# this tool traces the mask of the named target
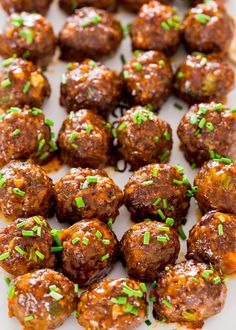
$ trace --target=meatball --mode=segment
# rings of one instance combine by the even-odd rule
[[[76,114],[72,112],[65,120],[59,132],[58,139],[58,144],[60,148],[60,155],[63,162],[74,167],[86,167],[97,168],[105,166],[111,159],[111,155],[113,143],[111,127],[111,124],[103,120],[103,118],[89,110],[79,110]]]
[[[115,71],[111,70],[100,63],[97,63],[91,60],[85,60],[82,64],[74,63],[69,65],[67,73],[62,76],[61,91],[60,103],[67,108],[68,112],[73,111],[77,111],[84,108],[92,109],[95,112],[101,115],[105,116],[116,107],[120,99],[122,90],[122,80]]]
[[[43,163],[49,159],[53,152],[57,150],[57,146],[51,137],[51,130],[50,125],[53,125],[53,122],[45,117],[41,110],[37,108],[33,108],[25,107],[22,109],[14,107],[9,109],[6,114],[0,115],[0,168],[11,160],[16,159],[23,160],[32,159],[39,163]]]
[[[14,13],[10,15],[2,33],[0,36],[0,55],[5,58],[15,55],[29,60],[42,67],[46,67],[53,57],[55,50],[57,41],[53,31],[52,25],[44,17],[39,14],[32,14],[23,12],[19,14]]]
[[[236,149],[235,145],[236,137],[236,113],[222,104],[218,104],[213,102],[209,104],[202,103],[191,107],[187,114],[183,117],[178,127],[177,132],[181,142],[181,147],[187,160],[191,163],[195,164],[198,166],[202,166],[205,161],[209,160],[212,152],[217,153],[223,156],[229,157],[236,160]]]
[[[0,170],[0,209],[5,219],[14,220],[21,217],[29,217],[36,214],[47,217],[52,216],[54,211],[54,189],[52,181],[46,174],[44,170],[38,165],[29,162],[11,161]]]
[[[66,21],[59,35],[59,44],[61,51],[61,59],[67,61],[80,61],[86,58],[98,59],[106,55],[109,55],[115,52],[122,40],[122,30],[121,25],[117,18],[113,14],[109,13],[104,10],[91,7],[83,7],[83,8],[76,10],[74,15],[70,16]]]
[[[132,219],[133,221],[138,222],[146,218],[153,220],[156,220],[177,225],[180,225],[182,220],[187,213],[189,207],[190,199],[188,192],[191,191],[191,187],[180,166],[173,167],[163,164],[153,164],[141,168],[132,174],[124,188],[124,203],[131,213]]]
[[[45,99],[49,97],[51,93],[50,85],[47,79],[42,72],[42,70],[32,63],[21,59],[17,59],[13,57],[3,61],[3,67],[0,71],[0,108],[6,110],[12,107],[23,107],[24,105],[28,105],[31,107],[41,107]]]
[[[74,223],[83,219],[88,219],[97,218],[101,221],[107,223],[113,222],[119,213],[118,210],[122,203],[122,193],[118,186],[114,182],[107,174],[104,170],[100,169],[95,170],[87,168],[73,168],[62,178],[55,184],[56,200],[56,214],[59,222],[63,222]]]
[[[97,8],[107,10],[112,12],[116,10],[117,8],[117,0],[59,0],[59,4],[60,6],[66,13],[71,14],[78,8],[87,7],[91,6]]]
[[[209,1],[207,0],[208,1],[204,0],[192,0],[190,1],[192,6],[196,6],[201,3],[206,3]],[[225,0],[213,0],[217,3],[220,4],[224,4],[225,2]]]
[[[136,106],[127,111],[124,116],[119,119],[117,128],[116,129],[116,133],[118,141],[118,151],[124,158],[124,159],[130,163],[133,169],[137,169],[142,166],[152,163],[159,163],[168,161],[172,147],[172,130],[169,124],[163,120],[162,120],[155,114],[146,108],[140,106]]]
[[[34,216],[30,218],[22,218],[18,219],[0,231],[0,265],[4,270],[13,275],[16,276],[22,275],[31,271],[43,268],[54,268],[55,264],[55,255],[50,252],[53,242],[53,238],[50,233],[51,229],[49,225],[43,217],[39,216]]]
[[[236,216],[215,211],[211,211],[201,218],[201,219],[191,230],[187,244],[188,248],[186,257],[189,259],[194,259],[200,262],[204,262],[214,264],[214,266],[223,271],[224,274],[230,274],[236,271]]]
[[[235,202],[236,194],[236,164],[232,163],[226,164],[231,161],[224,157],[218,160],[211,160],[205,163],[196,176],[194,181],[194,185],[198,187],[195,197],[197,200],[199,206],[203,213],[206,213],[211,210],[217,210],[225,213],[229,213],[236,214],[236,206]]]
[[[177,96],[190,104],[200,103],[202,102],[221,101],[232,89],[234,85],[234,72],[225,59],[218,54],[211,54],[206,56],[197,53],[197,54],[188,55],[180,66],[175,75],[174,84],[174,90]]]
[[[42,15],[46,14],[49,8],[52,1],[53,0],[39,0],[41,1],[35,0],[0,0],[2,7],[8,14],[26,12],[36,12]]]
[[[131,11],[137,12],[140,8],[142,6],[145,4],[149,3],[150,0],[121,0],[121,2],[126,8],[127,9]],[[160,3],[167,4],[171,3],[172,0],[159,0]]]
[[[218,313],[223,309],[226,297],[227,289],[222,276],[208,265],[203,263],[198,263],[195,261],[191,260],[186,262],[185,261],[173,266],[171,265],[159,275],[157,286],[151,293],[154,301],[154,312],[159,320],[165,319],[168,322],[177,322],[195,328],[200,328],[204,325],[204,320]]]
[[[135,329],[144,322],[147,308],[146,295],[146,288],[145,284],[129,278],[121,278],[119,279],[106,279],[97,284],[92,285],[91,287],[80,296],[78,307],[78,321],[80,325],[86,329],[95,330],[105,330],[109,329],[124,330],[122,329],[131,330]]]
[[[70,280],[58,272],[48,269],[43,269],[17,277],[11,285],[8,297],[8,301],[9,317],[16,317],[25,329],[45,330],[57,328],[65,321],[76,308],[77,300],[77,289]]]
[[[189,11],[185,17],[183,24],[183,36],[187,50],[190,52],[196,51],[208,53],[217,52],[227,52],[232,42],[234,34],[234,23],[233,18],[229,16],[225,8],[221,5],[211,0],[210,2],[203,4],[198,5],[197,7],[193,8]]]
[[[61,235],[61,239],[63,247],[62,258],[62,269],[63,273],[80,286],[84,287],[96,282],[97,282],[107,275],[111,270],[118,256],[118,241],[115,235],[106,224],[96,219],[91,219],[85,220],[76,223],[71,227],[65,230]]]
[[[177,232],[173,228],[166,226],[159,222],[153,221],[146,221],[133,225],[123,236],[121,242],[121,254],[123,263],[128,269],[128,274],[132,277],[145,281],[151,282],[155,280],[161,270],[163,270],[166,265],[170,263],[175,263],[180,249],[180,245]]]
[[[169,61],[164,54],[156,51],[149,51],[144,53],[140,53],[124,65],[122,73],[123,77],[125,96],[128,102],[132,105],[148,105],[155,111],[159,109],[169,96],[172,90],[172,84],[173,72]]]
[[[167,6],[163,5],[157,1],[151,1],[147,4],[144,4],[140,10],[138,16],[134,20],[132,24],[131,29],[132,48],[140,50],[155,50],[162,51],[168,55],[172,55],[176,51],[178,46],[180,42],[180,30],[181,26],[179,17],[178,16],[171,6]]]

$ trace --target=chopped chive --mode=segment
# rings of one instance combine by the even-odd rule
[[[54,121],[51,120],[47,118],[45,120],[45,124],[49,126],[54,126]]]
[[[34,236],[34,232],[30,230],[22,230],[22,235],[26,237],[33,237]]]
[[[60,252],[64,249],[63,248],[62,246],[55,246],[57,247],[52,247],[50,250],[50,252]]]
[[[13,131],[12,134],[13,136],[17,136],[20,135],[21,132],[20,129],[17,129]]]
[[[184,77],[184,73],[180,71],[177,73],[177,78],[180,79],[182,79]]]
[[[33,315],[29,315],[25,317],[24,318],[25,323],[26,322],[30,321],[34,319]]]
[[[158,242],[164,242],[164,243],[168,241],[168,240],[166,236],[158,236],[157,239]]]
[[[170,27],[167,22],[163,21],[164,22],[160,22],[162,23],[160,24],[163,29],[168,31],[169,29],[170,31]]]
[[[156,143],[159,141],[159,137],[157,136],[156,137],[155,135],[154,140]]]
[[[42,229],[43,228],[39,227],[37,229],[37,236],[41,237]]]
[[[182,226],[178,226],[177,230],[182,240],[186,240],[187,238]]]
[[[6,179],[2,177],[1,179],[0,177],[0,187],[1,187],[5,184],[7,180]]]
[[[163,299],[162,302],[167,308],[172,308],[173,306],[172,305],[167,299]]]
[[[174,103],[175,108],[179,109],[177,110],[182,110],[183,108],[183,106],[182,105],[178,103]]]
[[[166,151],[165,150],[160,158],[161,161],[163,162],[167,160],[170,154],[170,152],[171,151],[167,150]]]
[[[120,58],[122,65],[125,65],[126,64],[126,60],[124,54],[122,54],[121,53]]]
[[[65,74],[62,74],[61,77],[61,82],[62,84],[66,84],[67,82],[67,78]]]
[[[152,283],[152,287],[154,290],[157,286],[157,281],[155,279]]]
[[[153,323],[149,320],[145,320],[145,324],[148,326],[151,326],[152,324]]]
[[[224,225],[220,224],[218,226],[218,234],[221,236],[223,236],[224,232],[223,231],[223,226]]]
[[[39,259],[44,260],[45,257],[43,253],[42,253],[38,250],[36,250],[35,254]]]
[[[168,131],[165,131],[163,134],[164,139],[165,141],[169,141],[170,139],[170,135]]]
[[[140,287],[143,292],[147,292],[147,288],[145,283],[141,282],[140,285]]]
[[[145,245],[149,245],[150,241],[151,234],[149,233],[151,232],[145,232],[144,235],[143,244]]]
[[[157,211],[162,220],[165,220],[166,218],[162,210],[160,209],[157,210]]]
[[[11,86],[12,82],[11,83],[10,79],[5,79],[7,80],[3,80],[1,83],[1,87],[5,87],[3,88]]]
[[[11,279],[7,277],[8,278],[4,278],[6,279],[4,280],[8,287],[10,285],[11,281]]]
[[[129,73],[126,69],[124,72],[123,70],[123,75],[124,79],[128,79],[129,77]]]
[[[97,63],[95,61],[91,60],[89,60],[88,65],[93,68],[97,67]]]
[[[9,258],[10,256],[10,252],[6,252],[0,255],[0,261],[2,261]]]
[[[51,297],[57,301],[61,300],[63,297],[64,296],[58,293],[59,292],[51,291],[49,294]]]
[[[161,198],[158,198],[154,201],[153,206],[157,206],[161,201]]]
[[[19,34],[20,34],[21,37],[25,39],[28,45],[32,44],[34,37],[34,33],[33,31],[28,29],[23,29],[25,30],[21,30]]]
[[[105,260],[109,259],[110,256],[108,252],[107,254],[106,254],[101,257],[101,261],[105,261]]]
[[[196,317],[195,314],[196,313],[191,313],[187,311],[183,311],[182,314],[183,317],[187,320],[194,321]]]
[[[96,183],[98,180],[99,179],[95,176],[87,176],[86,179],[87,182],[90,183]]]
[[[25,253],[25,251],[18,246],[15,246],[15,249],[19,254],[24,255]]]
[[[89,125],[89,123],[86,127],[86,133],[90,134],[90,133],[93,129],[93,125]]]
[[[84,201],[82,197],[78,197],[74,199],[76,200],[75,201],[77,208],[84,208],[85,206],[85,205]]]
[[[149,181],[145,181],[141,184],[144,186],[148,186],[153,184],[154,183],[153,180],[147,180]]]
[[[207,122],[206,125],[207,130],[211,132],[214,131],[214,127],[215,128],[213,124],[211,122]]]
[[[184,183],[182,181],[177,179],[173,179],[172,181],[173,183],[178,185],[182,185]]]
[[[217,284],[221,282],[221,278],[218,276],[213,279],[213,284]]]
[[[111,298],[111,301],[116,304],[123,305],[125,305],[127,302],[127,297],[120,296],[116,298]]]
[[[26,94],[29,90],[31,86],[31,82],[29,80],[25,85],[23,89],[23,93]]]
[[[108,239],[103,239],[102,242],[104,245],[109,245],[110,244],[110,240]]]
[[[218,217],[221,222],[225,222],[225,219],[223,215],[219,215]]]
[[[15,62],[16,58],[17,57],[10,57],[10,58],[3,60],[2,64],[4,67],[8,67],[9,66],[13,63]]]
[[[80,239],[81,238],[75,237],[72,241],[73,246],[74,245],[78,243]]]
[[[74,284],[74,293],[76,293],[77,294],[79,290],[79,285],[78,284]]]
[[[127,124],[125,121],[123,122],[118,126],[118,130],[120,131],[124,130],[127,126]]]
[[[167,199],[163,199],[162,201],[164,209],[165,208],[166,209],[168,205]]]
[[[14,285],[10,285],[8,295],[8,299],[12,299],[14,297],[15,293],[15,286]]]
[[[205,125],[206,123],[206,118],[202,118],[200,121],[198,126],[200,126],[198,127],[202,129]]]
[[[100,231],[96,231],[95,235],[98,239],[102,238],[103,235],[102,234]]]
[[[134,66],[137,71],[142,71],[142,69],[143,67],[141,63],[136,62],[135,64],[134,62]]]
[[[163,227],[159,227],[160,232],[161,231],[164,231],[169,232],[170,230],[170,228],[169,227],[161,226]]]
[[[21,197],[24,197],[25,196],[25,192],[21,190],[18,188],[13,188],[12,191],[17,195]]]
[[[149,297],[149,301],[151,302],[155,302],[156,300],[156,298],[154,297]]]
[[[153,177],[157,177],[159,171],[158,168],[154,168],[152,174]]]
[[[69,142],[73,142],[78,136],[78,133],[77,132],[73,132],[70,137],[69,140]]]
[[[82,238],[82,243],[87,246],[89,243],[89,239],[85,237]]]
[[[143,297],[143,292],[140,290],[135,290],[129,287],[128,285],[124,284],[123,285],[122,291],[128,295],[131,296],[135,296],[141,298]]]
[[[134,307],[133,306],[130,312],[132,314],[136,316],[138,315],[138,309]]]
[[[192,281],[196,283],[199,283],[199,279],[195,277],[192,277]]]
[[[108,222],[107,224],[110,229],[111,230],[112,230],[113,224],[113,220],[114,219],[110,218],[109,217]]]
[[[211,275],[213,274],[213,270],[209,269],[211,270],[204,270],[201,275],[202,277],[206,279]]]
[[[195,17],[198,22],[202,24],[206,24],[207,23],[211,20],[211,16],[204,14],[196,14]]]

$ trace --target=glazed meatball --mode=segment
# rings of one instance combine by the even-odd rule
[[[172,167],[168,165],[160,164],[153,164],[141,168],[132,174],[124,188],[124,203],[131,213],[132,219],[133,221],[138,222],[146,218],[174,224],[175,226],[179,225],[187,213],[189,207],[190,199],[188,192],[191,188],[189,182],[183,172],[183,170],[180,166]]]
[[[36,12],[42,15],[46,14],[49,8],[52,1],[53,0],[39,0],[41,1],[35,0],[0,0],[2,7],[8,14],[26,12]]]
[[[193,54],[187,56],[180,66],[175,75],[174,84],[174,90],[177,96],[190,104],[205,102],[206,103],[213,101],[221,101],[232,89],[234,85],[234,72],[225,59],[217,54],[212,54],[205,56],[201,54]]]
[[[13,13],[9,18],[0,37],[0,55],[5,58],[15,55],[29,60],[42,67],[46,67],[53,57],[55,50],[57,41],[53,31],[52,25],[42,16],[38,14],[32,14],[24,12],[19,14]]]
[[[53,122],[45,117],[41,110],[37,108],[33,108],[25,107],[21,109],[15,107],[10,109],[0,117],[0,168],[11,160],[16,159],[23,160],[32,159],[41,164],[49,160],[54,152],[58,149],[51,137],[51,130],[50,125],[53,125]]]
[[[140,10],[138,16],[134,20],[131,27],[131,33],[132,45],[133,49],[144,50],[155,50],[162,51],[168,55],[173,55],[177,48],[180,42],[180,30],[181,26],[180,21],[178,16],[172,8],[172,7],[163,5],[157,1],[151,1],[147,4],[144,4]]]
[[[85,287],[100,280],[110,272],[117,258],[118,252],[118,242],[115,235],[106,224],[96,219],[91,219],[78,222],[63,232],[60,238],[63,246],[62,259],[62,272],[74,282],[79,284],[79,286]]]
[[[117,0],[71,0],[59,0],[59,4],[62,9],[67,13],[69,14],[73,14],[74,11],[79,8],[92,6],[93,7],[110,11],[112,12],[116,10],[117,8]]]
[[[97,63],[91,60],[85,60],[82,64],[74,63],[69,65],[67,73],[62,76],[60,104],[67,108],[68,112],[73,111],[77,111],[84,108],[92,109],[95,112],[101,115],[105,116],[116,107],[120,99],[122,90],[122,81],[115,71],[111,70],[100,63]]]
[[[61,274],[55,271],[48,269],[43,269],[17,277],[11,285],[8,298],[9,317],[16,317],[25,329],[45,330],[57,328],[65,321],[76,308],[77,300],[77,296],[76,289],[71,281]]]
[[[49,225],[43,217],[39,216],[34,216],[30,218],[22,218],[18,219],[0,231],[0,265],[4,270],[13,275],[16,276],[22,275],[31,271],[43,268],[54,268],[55,264],[55,255],[50,252],[53,242],[53,238],[50,233],[51,229]]]
[[[24,105],[28,105],[31,107],[41,107],[45,99],[49,97],[51,93],[50,85],[47,79],[42,72],[42,70],[32,63],[28,61],[21,59],[10,58],[3,61],[3,67],[0,71],[0,108],[6,110],[12,107],[23,107]]]
[[[172,90],[172,81],[173,75],[171,66],[168,59],[162,53],[155,51],[148,51],[150,52],[140,53],[124,65],[122,73],[124,82],[124,86],[125,96],[128,102],[132,105],[150,105],[154,111],[158,110],[168,97]]]
[[[71,113],[64,121],[58,136],[58,144],[60,148],[60,155],[63,162],[73,167],[86,167],[97,168],[105,166],[111,159],[111,155],[113,143],[111,127],[111,124],[103,120],[103,118],[89,110],[81,110],[76,113]]]
[[[135,329],[144,322],[147,308],[146,293],[141,291],[146,289],[144,284],[129,278],[121,278],[119,279],[106,279],[99,283],[92,286],[80,296],[78,307],[78,321],[80,325],[86,329],[95,330],[105,330],[109,329],[124,330],[122,329],[131,330]]]
[[[236,206],[235,201],[236,195],[236,163],[231,163],[227,164],[223,162],[230,162],[230,160],[224,157],[219,160],[212,160],[205,163],[196,176],[194,181],[194,185],[198,187],[195,197],[197,199],[199,206],[203,213],[206,213],[211,210],[217,210],[225,213],[229,213],[236,214]]]
[[[187,160],[192,164],[196,164],[198,166],[202,166],[205,161],[209,160],[212,152],[217,153],[223,156],[229,157],[236,160],[236,150],[235,146],[236,136],[236,113],[232,110],[228,109],[226,106],[212,102],[209,104],[202,103],[191,107],[187,114],[183,117],[178,127],[178,131],[177,132],[181,142],[181,147]]]
[[[131,11],[137,12],[143,5],[149,3],[150,0],[121,0],[121,2],[126,8],[127,9]],[[171,3],[171,0],[160,0],[159,2],[164,4],[168,4]]]
[[[159,163],[168,161],[172,147],[172,130],[169,124],[161,119],[155,114],[146,108],[138,106],[136,106],[127,111],[124,116],[119,119],[117,128],[116,129],[116,133],[118,141],[118,150],[125,160],[129,162],[134,170],[142,166],[152,163]]]
[[[200,262],[212,263],[225,274],[230,274],[236,271],[236,216],[215,211],[211,211],[201,218],[201,219],[191,230],[187,244],[188,248],[187,253],[187,259],[194,259]]]
[[[203,4],[201,4],[196,7],[191,9],[187,14],[184,20],[183,25],[183,35],[186,47],[189,52],[197,51],[202,52],[208,53],[217,52],[227,52],[232,42],[234,34],[234,23],[233,18],[229,16],[225,8],[221,5],[213,1]]]
[[[38,214],[47,217],[53,215],[54,207],[54,190],[52,180],[48,177],[43,169],[38,165],[29,162],[11,161],[0,170],[0,209],[5,219],[14,220],[21,217],[29,217]]]
[[[180,245],[177,232],[173,228],[166,226],[159,222],[153,221],[146,221],[133,225],[123,236],[121,242],[121,254],[123,263],[127,267],[129,275],[140,280],[151,282],[156,279],[160,271],[164,269],[167,264],[171,263],[175,263],[180,249]]]
[[[115,52],[122,40],[122,30],[121,25],[117,18],[113,14],[109,13],[104,10],[91,7],[83,7],[83,8],[76,10],[74,15],[73,15],[67,19],[59,35],[59,44],[61,51],[61,59],[67,61],[80,61],[86,58],[98,59],[106,55],[109,55]]]
[[[186,262],[182,262],[174,266],[170,265],[167,270],[160,273],[156,289],[152,291],[153,298],[155,299],[154,306],[154,312],[159,321],[164,319],[168,322],[178,322],[192,328],[200,328],[204,325],[204,320],[218,313],[223,309],[226,297],[227,289],[222,277],[216,270],[212,269],[209,265],[191,260]]]
[[[59,222],[63,222],[74,223],[83,219],[88,219],[97,218],[101,221],[106,223],[114,221],[119,213],[118,210],[122,202],[122,193],[119,188],[107,174],[104,170],[100,169],[96,170],[85,168],[73,168],[61,179],[55,184],[56,198],[56,212]]]

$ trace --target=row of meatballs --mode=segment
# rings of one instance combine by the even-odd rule
[[[0,3],[2,7],[7,13],[22,12],[24,11],[29,12],[36,12],[45,15],[47,12],[53,0],[42,0],[39,2],[36,0],[1,0]],[[96,8],[107,10],[112,12],[116,10],[118,6],[118,0],[59,0],[59,4],[62,9],[68,14],[72,14],[76,9],[84,7],[92,6]],[[150,1],[148,0],[121,0],[120,2],[129,10],[134,12],[138,11],[141,6]],[[191,5],[195,6],[200,3],[205,2],[200,0],[191,0]],[[166,4],[170,4],[172,0],[160,0],[161,3]],[[223,3],[225,0],[216,0],[216,2]]]
[[[188,247],[186,258],[189,260],[175,265],[180,247],[177,231],[169,223],[164,224],[160,222],[147,220],[134,225],[123,235],[120,244],[109,226],[96,219],[82,220],[66,230],[51,230],[50,226],[42,216],[34,216],[30,218],[20,218],[0,231],[1,252],[0,257],[0,266],[17,278],[12,281],[6,280],[9,286],[8,303],[10,317],[16,316],[25,329],[47,330],[59,326],[75,310],[79,323],[86,329],[134,329],[148,318],[147,310],[148,304],[146,300],[147,288],[145,283],[140,281],[152,282],[152,290],[148,300],[153,303],[153,313],[155,318],[162,322],[176,322],[196,328],[203,326],[204,320],[220,312],[224,305],[227,292],[224,275],[236,271],[235,257],[236,253],[235,236],[236,218],[232,215],[211,210],[192,229],[187,243]],[[102,280],[111,270],[119,256],[131,278],[113,280],[109,279]],[[80,297],[77,306],[77,298],[79,286],[87,290]],[[50,269],[60,267],[62,274]],[[151,322],[147,319],[146,324],[150,326]]]
[[[116,73],[99,63],[87,59],[82,64],[74,63],[69,64],[67,73],[62,78],[60,103],[71,111],[63,123],[55,144],[55,137],[51,129],[54,124],[50,119],[46,118],[40,107],[45,97],[50,95],[50,86],[45,76],[35,65],[22,59],[10,58],[3,62],[3,68],[0,74],[1,85],[0,90],[2,113],[0,117],[0,166],[7,164],[10,160],[19,159],[23,160],[32,159],[40,164],[48,162],[59,149],[60,157],[64,163],[74,167],[85,167],[98,168],[108,165],[112,165],[122,158],[131,164],[132,169],[137,169],[151,163],[166,163],[170,158],[172,146],[172,130],[169,124],[152,111],[154,105],[163,103],[172,88],[171,80],[172,76],[170,67],[162,63],[164,54],[151,51],[138,55],[124,66],[123,74],[128,76],[123,82],[131,104],[141,104],[125,110],[124,114],[112,126],[105,118],[109,111],[117,106],[122,93],[122,81]],[[214,100],[232,87],[234,77],[232,69],[225,63],[218,60],[209,60],[209,65],[204,67],[198,65],[206,57],[189,55],[186,61],[177,72],[174,85],[178,94],[184,85],[183,78],[179,79],[179,73],[183,71],[187,74],[195,67],[192,77],[192,89],[198,91],[192,101],[206,101],[211,103],[201,103],[193,105],[181,121],[178,128],[178,135],[186,158],[193,167],[200,166],[209,159],[222,158],[235,160],[236,111]],[[215,74],[214,92],[211,88],[208,98],[203,96],[193,77],[201,78],[204,87],[208,76],[206,70]],[[142,67],[142,71],[135,69],[139,63]],[[225,82],[225,77],[232,77]],[[147,81],[147,76],[152,78]],[[186,79],[188,86],[190,81]]]
[[[173,55],[177,49],[182,38],[188,52],[200,52],[209,53],[228,52],[234,35],[234,21],[223,6],[211,1],[193,8],[186,14],[182,23],[174,7],[166,6],[154,0],[142,6],[137,16],[129,27],[124,29],[118,19],[112,14],[104,10],[93,7],[84,7],[78,10],[66,20],[57,40],[51,24],[41,14],[32,14],[25,12],[11,14],[8,19],[0,36],[0,55],[5,58],[15,55],[25,58],[45,68],[50,62],[55,52],[56,44],[60,47],[62,60],[80,62],[87,58],[97,60],[104,56],[113,54],[120,45],[124,33],[130,33],[133,50],[147,51],[152,50],[160,51],[168,55]]]

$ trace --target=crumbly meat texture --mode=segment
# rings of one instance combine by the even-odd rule
[[[96,219],[90,219],[77,222],[71,227],[62,232],[60,238],[62,242],[63,250],[61,258],[62,258],[62,272],[75,283],[76,283],[81,287],[85,287],[99,281],[107,275],[112,270],[113,266],[117,259],[118,255],[118,241],[115,235],[106,224]]]
[[[1,179],[0,192],[0,209],[2,214],[6,219],[13,220],[22,217],[29,217],[37,214],[46,217],[52,216],[54,211],[54,189],[52,181],[40,166],[30,162],[11,161],[1,169],[0,174]]]
[[[84,60],[81,64],[75,63],[70,64],[66,73],[63,77],[61,84],[60,102],[62,106],[66,107],[67,111],[77,111],[81,109],[90,109],[96,113],[106,117],[117,105],[120,100],[122,89],[122,81],[116,72],[97,62],[90,60]]]
[[[150,282],[155,281],[160,271],[164,269],[166,265],[175,263],[180,249],[180,245],[178,235],[175,229],[156,221],[145,221],[134,225],[127,231],[126,231],[121,240],[120,245],[121,257],[124,264],[127,269],[129,276],[136,278],[142,281]]]
[[[157,111],[167,99],[171,93],[172,89],[173,72],[169,60],[163,53],[155,51],[149,51],[142,53],[138,52],[138,54],[123,66],[122,75],[124,83],[124,97],[130,105],[135,105],[150,106],[152,110]]]
[[[56,202],[56,214],[59,222],[63,222],[74,223],[83,219],[97,218],[103,222],[108,223],[108,221],[114,221],[119,214],[118,210],[122,203],[123,197],[121,190],[107,174],[104,170],[100,169],[77,168],[73,168],[62,178],[55,184]]]
[[[0,3],[2,7],[8,14],[26,12],[34,12],[38,13],[45,16],[51,4],[52,0],[39,0],[41,1],[35,0],[1,0]]]
[[[151,163],[164,163],[168,161],[170,157],[173,142],[172,137],[172,130],[170,125],[165,121],[161,119],[155,114],[146,108],[140,106],[136,106],[126,111],[124,115],[118,120],[116,131],[116,135],[118,143],[118,152],[123,158],[131,164],[132,168],[136,170],[141,167]]]
[[[170,265],[167,270],[163,271],[158,278],[157,287],[151,292],[151,296],[155,299],[154,306],[154,313],[157,319],[161,320],[165,319],[167,323],[177,322],[191,328],[201,328],[207,318],[217,314],[223,309],[226,297],[227,289],[222,275],[208,265],[203,263],[198,263],[195,261],[191,260],[186,262],[182,262],[174,266]]]
[[[39,14],[34,14],[24,12],[20,13],[14,13],[10,15],[5,25],[2,33],[0,36],[0,55],[5,58],[11,57],[16,54],[18,56],[26,59],[44,68],[47,67],[53,56],[56,48],[57,40],[51,24],[46,19],[46,18]]]
[[[53,242],[53,236],[50,234],[51,230],[50,226],[42,216],[34,216],[30,218],[20,218],[13,222],[3,229],[0,230],[0,256],[6,255],[6,258],[0,261],[0,266],[9,273],[14,276],[19,276],[38,269],[47,268],[54,268],[56,262],[55,255],[50,252]]]
[[[59,35],[59,44],[61,51],[61,59],[67,61],[74,61],[81,62],[82,60],[87,58],[98,59],[104,56],[113,54],[117,49],[121,42],[122,38],[122,31],[121,24],[117,18],[112,14],[104,10],[91,7],[84,7],[80,9],[77,9],[74,14],[67,19]]]
[[[174,219],[174,225],[176,226],[180,225],[188,210],[190,202],[190,198],[188,194],[188,190],[192,190],[190,184],[183,172],[183,169],[179,167],[173,167],[163,164],[152,164],[141,168],[130,177],[124,188],[124,203],[131,213],[132,220],[136,222],[142,221],[144,219],[158,220],[159,221],[166,222],[168,218]]]
[[[64,322],[76,308],[77,302],[77,294],[73,283],[63,275],[55,271],[48,269],[44,269],[33,272],[17,277],[11,285],[14,289],[14,294],[8,298],[9,317],[16,317],[23,326],[25,330],[47,330],[56,328],[63,324]]]
[[[122,5],[127,9],[133,12],[137,12],[143,5],[149,3],[150,0],[121,0]],[[169,4],[173,1],[171,0],[161,0],[158,2],[165,4]]]
[[[127,278],[121,278],[116,280],[106,279],[99,283],[93,285],[80,296],[78,307],[78,323],[86,329],[95,330],[105,330],[109,329],[124,330],[122,329],[132,330],[136,328],[144,322],[146,315],[147,306],[146,297],[146,293],[142,292],[139,282],[133,279]],[[138,293],[138,296],[131,295],[133,289]],[[119,301],[120,297],[122,297],[122,304],[117,303],[117,299]],[[127,291],[130,294],[126,294]]]
[[[76,9],[84,7],[93,7],[109,11],[110,12],[116,11],[118,4],[117,0],[59,0],[59,4],[62,9],[68,14],[72,14]]]
[[[7,110],[12,107],[24,107],[26,104],[30,107],[35,107],[40,108],[43,104],[45,100],[49,97],[51,93],[51,89],[48,80],[40,68],[35,65],[31,62],[19,58],[17,59],[13,57],[2,62],[3,66],[0,71],[0,108],[6,111]]]

